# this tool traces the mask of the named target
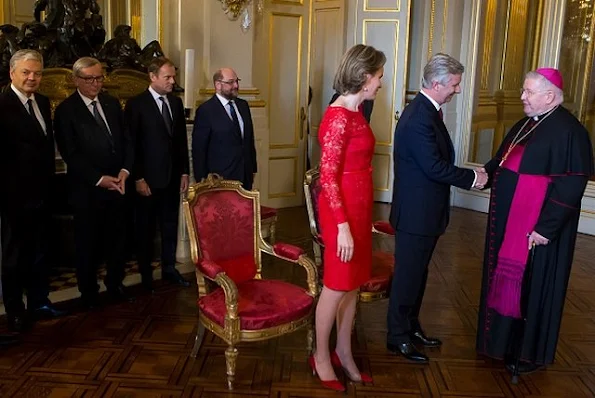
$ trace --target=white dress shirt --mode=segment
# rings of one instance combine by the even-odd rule
[[[171,105],[168,100],[167,95],[162,95],[158,93],[150,86],[149,85],[148,91],[150,92],[154,99],[158,107],[160,112],[162,113],[163,102],[164,100],[166,104],[167,103],[170,115],[173,121],[173,117]],[[163,101],[159,98],[163,96]]]
[[[216,95],[219,100],[223,106],[230,119],[233,120],[229,107],[229,102],[231,101],[227,99],[217,93]],[[241,134],[243,138],[244,135],[244,122],[240,113],[237,107],[237,105],[235,101],[232,103],[236,112],[240,126]]]
[[[32,101],[32,105],[35,116],[42,128],[44,133],[47,135],[47,127],[38,105],[35,99],[35,94],[33,93],[28,97],[23,93],[16,88],[12,83],[11,88],[15,93],[25,108],[28,113],[29,109],[27,103],[30,98]]]

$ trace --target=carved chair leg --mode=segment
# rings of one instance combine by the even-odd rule
[[[226,350],[225,353],[226,360],[227,376],[228,389],[233,391],[233,384],[235,377],[236,361],[238,354],[237,349],[231,343]]]
[[[198,323],[198,327],[197,332],[195,338],[195,342],[192,350],[191,355],[192,358],[196,358],[198,352],[201,346],[204,339],[205,334],[205,330],[206,330],[203,324],[199,321]]]

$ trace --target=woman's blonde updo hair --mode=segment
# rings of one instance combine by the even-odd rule
[[[357,44],[348,50],[343,56],[335,76],[333,87],[339,94],[354,94],[360,92],[367,80],[367,75],[374,75],[383,67],[386,61],[386,57],[383,52],[375,49],[374,47],[361,44]]]

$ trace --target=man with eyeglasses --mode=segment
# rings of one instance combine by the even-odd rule
[[[49,98],[37,93],[42,78],[43,60],[41,54],[33,50],[18,50],[10,60],[10,87],[0,95],[0,173],[3,182],[0,186],[0,202],[2,265],[2,288],[8,328],[15,332],[22,332],[30,325],[30,321],[43,318],[54,318],[66,314],[54,307],[49,300],[47,251],[49,216],[49,198],[55,170],[55,155]],[[27,313],[22,298],[24,289],[27,294]],[[0,336],[0,346],[13,338]]]
[[[167,58],[160,57],[152,60],[148,67],[150,82],[148,89],[127,101],[124,113],[135,145],[135,160],[132,172],[137,194],[135,198],[136,221],[137,257],[143,286],[148,292],[153,292],[153,271],[151,267],[153,256],[153,241],[157,220],[159,220],[161,239],[161,275],[163,280],[186,287],[190,286],[176,268],[176,253],[180,194],[187,191],[189,180],[189,166],[187,136],[183,102],[180,98],[172,94],[175,83],[176,72],[174,64]]]
[[[210,173],[216,173],[227,179],[241,181],[244,188],[250,190],[253,184],[254,175],[257,171],[257,163],[252,119],[248,103],[238,97],[239,84],[240,80],[234,70],[229,68],[222,68],[213,74],[213,83],[217,94],[198,107],[195,118],[193,131],[192,152],[195,179],[199,181]]]
[[[104,258],[108,271],[104,281],[109,297],[116,301],[129,299],[122,284],[124,278],[125,252],[125,206],[126,182],[133,164],[133,148],[120,104],[116,98],[101,92],[104,79],[102,66],[96,58],[82,57],[73,64],[73,81],[78,89],[60,104],[55,111],[55,128],[58,147],[67,167],[70,184],[70,199],[74,213],[77,279],[83,305],[86,309],[98,306],[97,267]]]
[[[520,97],[526,116],[514,125],[504,139],[494,158],[477,170],[488,172],[491,189],[481,296],[480,300],[476,347],[478,352],[493,358],[504,359],[507,369],[514,374],[531,373],[554,361],[567,288],[571,269],[581,208],[581,202],[588,180],[594,173],[592,146],[587,131],[570,111],[563,107],[563,80],[559,70],[552,68],[540,68],[526,74]]]

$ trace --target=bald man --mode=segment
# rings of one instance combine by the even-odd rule
[[[222,68],[213,74],[213,82],[216,93],[213,97],[199,106],[196,112],[193,131],[192,152],[195,179],[199,181],[210,173],[216,173],[227,179],[241,181],[244,188],[250,190],[257,170],[257,165],[252,118],[248,103],[237,97],[238,93],[240,80],[234,70],[229,68]]]

